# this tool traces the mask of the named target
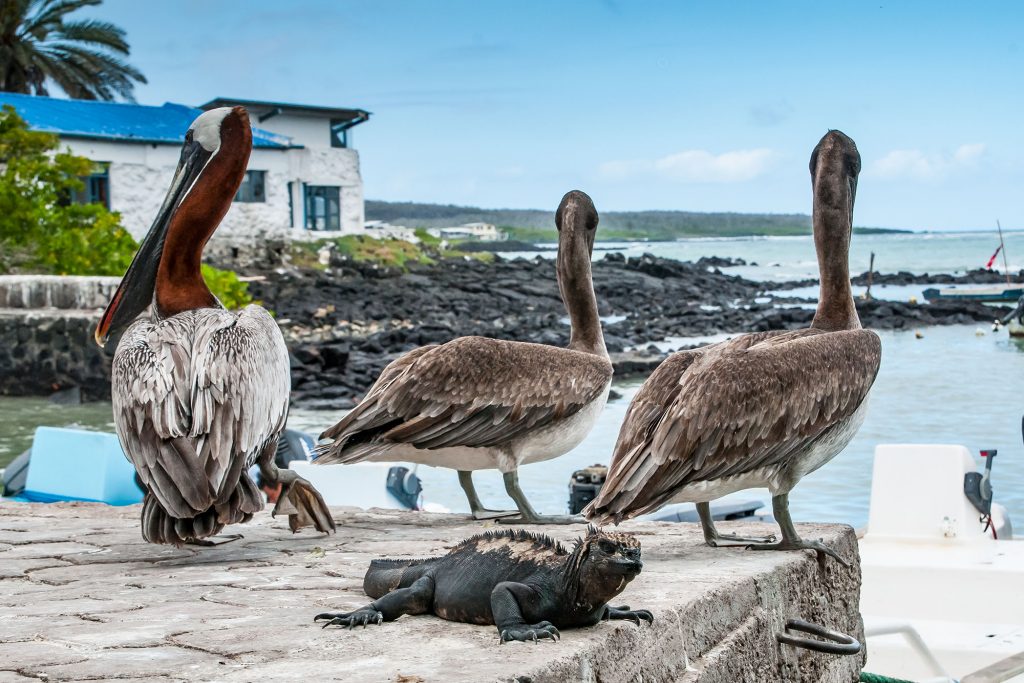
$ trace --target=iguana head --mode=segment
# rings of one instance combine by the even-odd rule
[[[574,573],[577,578],[580,590],[592,598],[600,600],[607,600],[621,592],[629,582],[639,574],[642,568],[640,541],[634,536],[627,533],[605,531],[590,525],[587,535],[577,541],[573,554]]]

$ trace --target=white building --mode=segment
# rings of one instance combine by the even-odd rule
[[[430,235],[444,239],[464,239],[484,241],[503,241],[508,238],[508,234],[502,230],[498,230],[495,225],[481,222],[473,222],[458,226],[443,228],[435,228],[427,231]]]
[[[159,106],[58,99],[0,92],[0,106],[11,105],[32,129],[56,133],[71,152],[95,161],[94,170],[76,201],[102,203],[121,214],[123,224],[138,240],[148,231],[169,186],[185,134],[192,120],[205,109],[238,105],[247,107],[253,127],[254,146],[245,179],[216,237],[220,243],[251,244],[255,241],[360,233],[364,231],[364,200],[358,153],[352,147],[352,128],[369,119],[368,111],[219,98],[196,108],[170,103]]]

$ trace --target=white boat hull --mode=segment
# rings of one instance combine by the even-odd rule
[[[963,474],[976,468],[973,458],[963,446],[905,445],[876,448],[869,526],[860,541],[862,577],[861,611],[864,616],[868,658],[864,671],[908,680],[925,681],[956,680],[1024,650],[1024,541],[994,540],[978,521],[980,516],[963,494]],[[913,644],[916,633],[932,657]],[[1010,536],[1009,522],[1001,522],[994,506],[993,515]]]

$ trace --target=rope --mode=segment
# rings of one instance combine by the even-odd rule
[[[876,674],[865,672],[861,672],[859,680],[862,683],[913,683],[910,681],[906,681],[902,679],[898,679]]]

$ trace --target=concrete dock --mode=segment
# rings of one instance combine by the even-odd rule
[[[757,553],[739,548],[707,548],[697,524],[627,523],[619,527],[640,536],[645,569],[615,602],[653,611],[654,626],[608,621],[588,630],[564,630],[560,642],[498,644],[497,629],[417,616],[356,630],[322,629],[311,620],[320,611],[356,608],[367,603],[360,584],[370,559],[378,557],[421,557],[442,554],[455,542],[489,527],[458,515],[334,509],[339,531],[329,538],[313,532],[290,534],[286,520],[261,513],[251,523],[227,529],[245,538],[216,547],[179,549],[145,544],[139,533],[139,507],[113,508],[98,504],[70,503],[47,505],[2,502],[0,506],[0,681],[165,680],[241,681],[274,680],[428,683],[509,681],[513,683],[663,681],[678,683],[728,683],[760,681],[848,682],[857,680],[864,656],[824,655],[777,644],[773,636],[788,618],[801,618],[864,639],[859,610],[860,571],[855,537],[849,526],[799,525],[805,538],[820,538],[855,563],[850,570],[831,560],[821,566],[810,551]],[[567,542],[582,532],[584,527],[545,527],[541,530]],[[722,523],[720,530],[765,534],[764,524]]]

